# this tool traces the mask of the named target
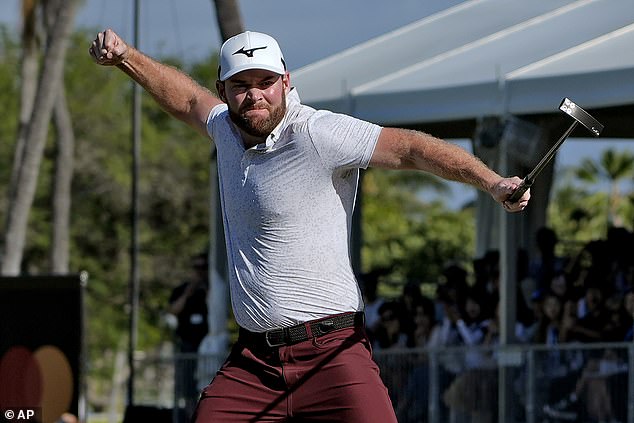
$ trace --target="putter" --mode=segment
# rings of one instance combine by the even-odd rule
[[[575,119],[571,125],[534,168],[522,181],[515,191],[511,195],[507,201],[514,203],[518,201],[522,196],[532,185],[538,175],[552,159],[559,148],[572,132],[578,124],[582,125],[597,138],[605,127],[587,112],[568,98],[564,98],[558,109]]]

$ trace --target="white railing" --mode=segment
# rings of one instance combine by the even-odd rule
[[[407,349],[375,351],[374,356],[381,370],[381,375],[388,388],[400,423],[466,423],[471,422],[538,423],[568,421],[581,422],[608,421],[626,423],[634,423],[634,344],[629,343],[565,344],[556,348],[536,345],[518,345],[494,348],[474,347],[459,347],[436,349]],[[186,409],[195,402],[198,389],[209,381],[214,370],[225,357],[183,354],[165,357],[147,357],[136,362],[135,403],[173,410],[173,422],[185,421]]]

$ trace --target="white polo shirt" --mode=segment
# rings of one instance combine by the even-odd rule
[[[226,105],[215,106],[208,117],[207,131],[216,144],[221,201],[228,258],[229,280],[233,311],[239,326],[257,332],[291,325],[337,313],[363,310],[363,301],[350,263],[349,248],[352,216],[360,168],[367,168],[382,127],[352,117],[327,111],[319,111],[301,104],[296,90],[292,89],[287,98],[287,111],[283,120],[263,143],[246,150],[238,131],[230,119]]]

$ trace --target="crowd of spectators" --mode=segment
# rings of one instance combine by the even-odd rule
[[[624,342],[633,340],[634,296],[634,233],[622,228],[613,227],[609,231],[606,239],[589,241],[575,256],[563,257],[556,254],[559,239],[551,228],[540,228],[536,235],[537,251],[532,257],[524,250],[517,251],[517,293],[515,343],[547,345]],[[375,351],[416,347],[493,346],[498,342],[499,256],[498,251],[489,251],[482,257],[473,260],[471,273],[463,266],[452,264],[445,269],[434,297],[423,296],[418,283],[406,284],[398,299],[384,299],[376,294],[380,273],[366,274],[362,279],[366,304],[367,329]],[[540,392],[545,419],[578,421],[581,412],[588,421],[604,422],[619,421],[619,413],[610,394],[610,376],[622,374],[625,362],[617,350],[602,348],[596,353],[585,353],[572,349],[545,351],[538,374],[543,376]],[[497,382],[491,358],[482,354],[442,355],[442,401],[449,411],[459,412],[469,417],[467,421],[492,421],[491,411],[496,409],[490,394]]]

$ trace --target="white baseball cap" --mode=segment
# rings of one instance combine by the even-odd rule
[[[251,69],[264,69],[282,75],[286,73],[286,68],[282,52],[276,40],[270,36],[262,33],[246,31],[231,38],[224,42],[220,51],[220,62],[218,76],[221,81],[225,81],[234,75],[240,72]]]

